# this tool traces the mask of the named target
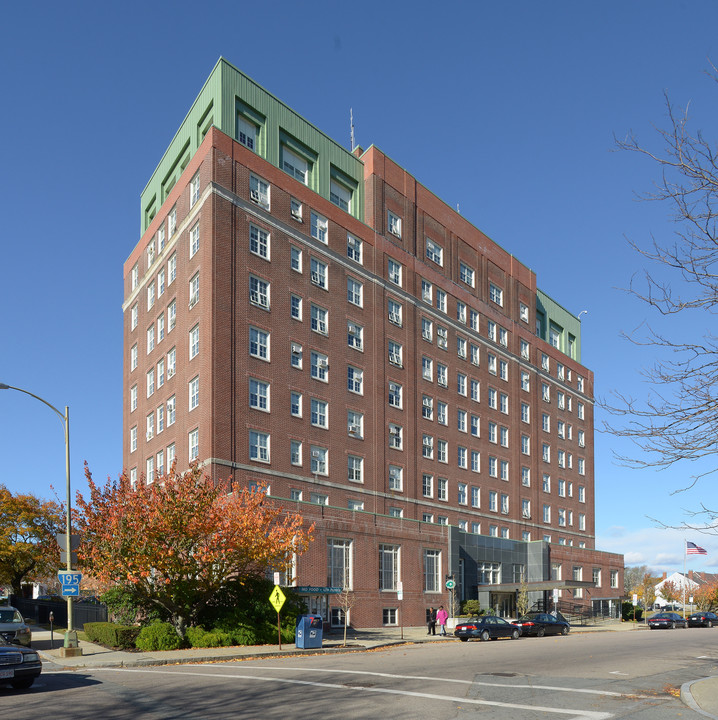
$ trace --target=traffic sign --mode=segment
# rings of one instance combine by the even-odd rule
[[[73,586],[77,586],[79,587],[82,576],[82,573],[78,572],[70,571],[58,571],[58,577],[62,585]]]
[[[447,580],[445,584],[446,588],[449,589],[453,589],[455,586],[455,581],[453,580]]]
[[[62,589],[61,594],[63,597],[70,596],[79,596],[79,592],[80,586],[78,585],[62,585]]]
[[[278,585],[275,585],[269,599],[271,603],[275,609],[278,614],[286,600],[286,596]]]

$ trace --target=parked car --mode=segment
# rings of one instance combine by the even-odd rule
[[[712,612],[706,612],[700,611],[692,614],[687,618],[689,627],[704,627],[711,628],[715,625],[718,625],[718,615]]]
[[[567,635],[570,630],[570,625],[560,613],[554,614],[550,613],[534,612],[530,612],[516,620],[514,623],[520,627],[523,635],[542,637],[545,635]]]
[[[463,642],[473,638],[477,638],[483,641],[505,637],[513,639],[518,639],[521,634],[521,630],[517,625],[513,624],[498,616],[483,616],[473,618],[460,623],[456,626],[454,634],[457,637]]]
[[[674,612],[662,612],[654,615],[647,620],[650,629],[665,628],[675,629],[677,627],[687,628],[688,624],[685,618]]]
[[[0,685],[9,684],[15,689],[29,689],[36,678],[41,674],[42,664],[38,653],[34,650],[9,643],[0,638]]]
[[[12,606],[4,606],[0,608],[0,636],[7,642],[23,645],[29,647],[31,644],[31,629],[25,622],[20,612]]]

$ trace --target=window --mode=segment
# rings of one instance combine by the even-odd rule
[[[578,487],[578,501],[581,503],[585,503],[585,487],[580,485]]]
[[[391,259],[388,259],[388,277],[389,281],[396,285],[401,286],[402,284],[402,268],[401,264]]]
[[[496,444],[498,441],[498,437],[497,432],[498,426],[493,422],[488,422],[488,438],[490,443]]]
[[[433,360],[423,355],[422,360],[422,377],[430,382],[433,382]]]
[[[467,433],[467,417],[468,413],[465,410],[459,409],[457,411],[457,428],[460,432]]]
[[[388,480],[389,490],[400,492],[403,491],[403,468],[395,465],[389,465]]]
[[[357,280],[351,277],[347,277],[347,302],[362,308],[363,302],[363,284]]]
[[[530,486],[530,468],[524,466],[521,469],[521,482],[523,486],[528,487]]]
[[[432,284],[426,280],[422,279],[421,285],[422,299],[425,302],[431,305],[433,301],[433,291]]]
[[[131,413],[137,409],[138,396],[138,392],[137,385],[133,385],[130,392],[130,407]]]
[[[466,325],[466,308],[467,310],[466,304],[461,301],[457,300],[456,309],[456,316],[458,321]]]
[[[349,213],[352,196],[351,190],[334,179],[330,179],[330,201],[337,206],[347,212]]]
[[[313,304],[311,306],[311,329],[315,332],[324,335],[328,335],[328,311],[325,309]]]
[[[434,401],[432,397],[423,394],[422,399],[422,417],[432,422],[433,418],[433,405]]]
[[[425,592],[440,592],[441,554],[439,550],[424,549],[423,554],[423,583]]]
[[[352,455],[348,455],[347,465],[348,481],[352,482],[363,483],[363,458]]]
[[[333,539],[329,538],[327,542],[327,560],[328,564],[327,573],[327,585],[331,587],[339,587],[349,589],[352,587],[351,582],[352,575],[351,568],[351,552],[352,544],[350,540]]]
[[[467,376],[462,373],[457,373],[457,391],[459,395],[466,396],[467,394]]]
[[[176,415],[176,399],[174,395],[168,399],[166,404],[167,426],[169,427],[175,423]]]
[[[457,446],[457,463],[460,468],[467,469],[468,465],[467,462],[468,458],[467,449],[461,446]]]
[[[312,210],[311,215],[311,236],[325,244],[327,244],[328,225],[327,219]]]
[[[523,435],[521,437],[521,453],[525,455],[530,455],[530,440],[529,436]]]
[[[264,360],[269,360],[269,333],[250,326],[249,335],[249,354],[254,357]]]
[[[436,292],[436,308],[443,313],[447,313],[446,306],[446,293],[437,287]]]
[[[321,353],[315,351],[311,351],[311,376],[314,378],[323,382],[328,382],[328,373],[329,365],[327,356]]]
[[[133,330],[137,327],[138,321],[138,303],[135,303],[131,309],[131,330]]]
[[[349,346],[361,351],[363,348],[363,327],[351,321],[348,321],[347,326],[347,334],[348,332],[347,341]]]
[[[388,385],[389,391],[388,398],[388,402],[390,406],[400,409],[402,408],[402,385],[393,381],[389,381]]]
[[[352,366],[348,366],[347,371],[347,389],[351,392],[359,394],[363,394],[363,371],[360,369]]]
[[[194,429],[188,433],[189,449],[189,456],[190,462],[198,458],[199,454],[198,433],[198,429]]]
[[[491,340],[495,342],[497,338],[496,331],[496,323],[488,319],[487,324],[487,337]]]
[[[189,283],[189,308],[191,309],[198,302],[199,298],[199,271],[191,279]]]
[[[444,478],[438,478],[437,485],[437,496],[438,500],[444,501],[448,501],[448,480]]]
[[[312,492],[314,493],[310,493],[310,502],[315,504],[322,505],[328,505],[328,496],[324,494],[316,493]]]
[[[427,474],[423,474],[422,479],[422,493],[423,497],[433,497],[433,475]]]
[[[139,269],[138,264],[135,264],[131,271],[131,290],[133,291],[137,288],[139,281]]]
[[[311,275],[310,276],[312,284],[313,284],[324,289],[328,289],[327,274],[327,265],[319,260],[312,258],[310,264]]]
[[[174,328],[176,324],[176,300],[174,300],[169,303],[167,311],[168,315],[168,328],[167,333],[171,332]]]
[[[491,353],[487,353],[487,359],[488,371],[493,375],[497,375],[497,357]]]
[[[389,516],[395,518],[399,518],[403,517],[403,510],[402,508],[394,507],[389,507],[389,513],[388,511]]]
[[[611,570],[610,573],[610,584],[611,588],[617,588],[618,586],[618,570]]]
[[[505,347],[508,347],[508,332],[505,328],[499,327],[499,344]]]
[[[195,377],[190,381],[188,385],[189,391],[189,409],[190,411],[194,409],[198,406],[199,402],[199,377]]]
[[[250,252],[265,259],[269,259],[269,234],[264,230],[250,223],[250,230],[249,234],[250,238],[249,246]],[[294,256],[292,253],[292,266],[294,269]]]
[[[299,466],[302,464],[302,442],[295,440],[290,440],[290,460],[292,465]]]
[[[155,371],[152,367],[146,374],[146,381],[147,397],[150,397],[154,393],[155,389]]]
[[[389,423],[389,447],[398,450],[402,450],[403,446],[403,430],[402,426],[393,423]]]
[[[440,386],[444,387],[448,387],[448,367],[440,363],[437,363],[437,382]]]
[[[578,458],[578,471],[579,475],[585,475],[585,459],[581,458]]]
[[[473,288],[475,283],[475,271],[463,262],[460,262],[460,277],[461,281]]]
[[[470,422],[471,426],[471,435],[475,437],[480,437],[480,421],[479,416],[472,414]]]
[[[550,462],[550,445],[546,443],[543,443],[542,448],[542,458],[544,462]]]
[[[297,369],[302,369],[303,357],[303,349],[301,344],[295,342],[291,342],[290,347],[290,356],[291,366]]]
[[[268,183],[262,179],[252,174],[250,177],[250,199],[257,204],[266,210],[269,210],[270,206],[270,192]]]
[[[362,241],[349,233],[347,236],[347,257],[358,263],[362,264]]]
[[[387,224],[388,232],[396,236],[396,237],[401,238],[402,232],[401,227],[402,223],[401,218],[390,210],[388,210],[387,217]]]
[[[261,381],[256,379],[250,378],[249,383],[249,404],[251,408],[269,412],[269,390],[270,386],[268,382]]]
[[[550,523],[551,521],[551,508],[549,505],[545,504],[543,506],[543,522],[546,523]]]
[[[509,432],[507,427],[502,426],[500,429],[500,442],[501,446],[507,448],[509,445]]]
[[[560,349],[561,345],[561,337],[562,331],[551,323],[549,330],[549,342],[554,348]]]
[[[250,275],[249,280],[249,295],[250,303],[264,309],[269,309],[269,291],[270,287],[269,283],[255,276]]]
[[[495,491],[489,491],[489,510],[493,512],[498,512],[498,493]]]
[[[396,325],[401,327],[402,323],[402,305],[394,300],[388,299],[387,303],[388,307],[388,318],[390,322]]]
[[[520,320],[528,324],[529,320],[529,309],[527,305],[523,303],[519,303],[519,314]]]
[[[428,342],[432,342],[433,338],[433,323],[426,318],[422,318],[422,338]]]
[[[396,591],[398,586],[399,570],[399,546],[395,545],[379,544],[379,590]],[[397,623],[395,618],[392,624]]]
[[[422,440],[422,456],[427,459],[433,459],[434,451],[434,440],[433,436],[424,433]]]
[[[467,355],[467,343],[466,339],[458,335],[456,339],[457,349],[457,355],[459,358],[466,359]]]
[[[579,522],[578,524],[579,530],[584,531],[586,530],[586,515],[582,513],[579,513]]]
[[[148,285],[147,292],[147,307],[149,311],[153,306],[156,298],[155,287],[155,282],[153,281]]]
[[[402,367],[402,359],[403,349],[401,344],[395,341],[389,340],[388,343],[388,354],[389,362],[395,366]]]
[[[322,447],[312,446],[311,449],[311,473],[319,475],[328,475],[328,465],[327,461],[328,457],[328,450]]]
[[[441,401],[437,401],[437,423],[444,425],[448,425],[448,405]]]
[[[176,230],[177,224],[177,218],[176,207],[173,207],[171,211],[169,212],[167,220],[168,234],[168,238],[172,238]]]
[[[491,301],[500,306],[503,306],[503,290],[498,287],[492,283],[490,283],[489,290],[489,297]]]
[[[268,463],[270,458],[270,437],[268,433],[258,431],[254,430],[250,430],[249,437],[249,449],[250,459],[255,461]]]
[[[198,355],[199,349],[199,325],[197,324],[190,330],[189,337],[189,359],[191,360]]]
[[[489,387],[488,390],[488,401],[489,407],[493,409],[497,409],[498,407],[497,399],[498,397],[497,391],[493,388]]]
[[[350,410],[347,410],[347,422],[348,434],[353,437],[361,439],[363,438],[363,421],[364,417],[362,413]]]
[[[147,333],[147,354],[154,350],[155,344],[155,328],[154,324],[148,328]]]
[[[437,346],[443,350],[447,350],[448,346],[448,329],[442,326],[437,326]]]
[[[426,237],[426,258],[440,266],[443,266],[443,248],[439,245],[430,239]]]
[[[528,342],[522,339],[520,341],[520,354],[522,358],[528,360],[530,356],[530,346]]]
[[[282,169],[294,178],[303,184],[307,184],[307,179],[309,166],[307,161],[293,152],[284,145],[281,146],[282,160]]]
[[[499,376],[501,380],[507,382],[508,380],[508,362],[504,360],[499,360]]]
[[[577,405],[577,415],[580,420],[584,420],[585,411],[584,410],[584,405],[582,402],[578,402]]]
[[[302,417],[302,395],[300,392],[292,391],[290,394],[290,414],[295,417]]]
[[[146,416],[146,440],[149,441],[154,437],[155,421],[155,416],[153,412]]]
[[[160,342],[164,339],[165,335],[165,320],[164,313],[162,313],[158,316],[157,325],[157,341]]]
[[[528,392],[530,388],[529,373],[522,370],[520,375],[521,385],[521,389]]]
[[[302,298],[299,296],[291,294],[290,299],[290,312],[293,319],[301,321],[302,319]]]

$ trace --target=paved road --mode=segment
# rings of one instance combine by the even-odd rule
[[[677,691],[682,683],[718,673],[718,631],[695,631],[576,634],[565,637],[479,643],[437,642],[348,655],[258,658],[251,661],[125,669],[53,670],[49,664],[36,689],[24,694],[0,689],[1,716],[27,720],[50,715],[55,720],[110,720],[130,718],[198,720],[241,718],[398,718],[410,720],[442,720],[446,718],[594,720],[629,717],[633,720],[691,720],[701,716],[680,702]]]

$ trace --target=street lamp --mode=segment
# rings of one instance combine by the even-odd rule
[[[66,541],[67,571],[72,571],[71,532],[71,500],[70,467],[69,422],[69,407],[65,406],[64,414],[44,399],[24,389],[0,383],[0,390],[16,390],[37,399],[55,412],[63,422],[65,443],[66,477]],[[64,644],[65,649],[72,649],[69,654],[77,654],[78,648],[77,634],[73,627],[73,596],[67,596],[67,612],[68,618]]]

